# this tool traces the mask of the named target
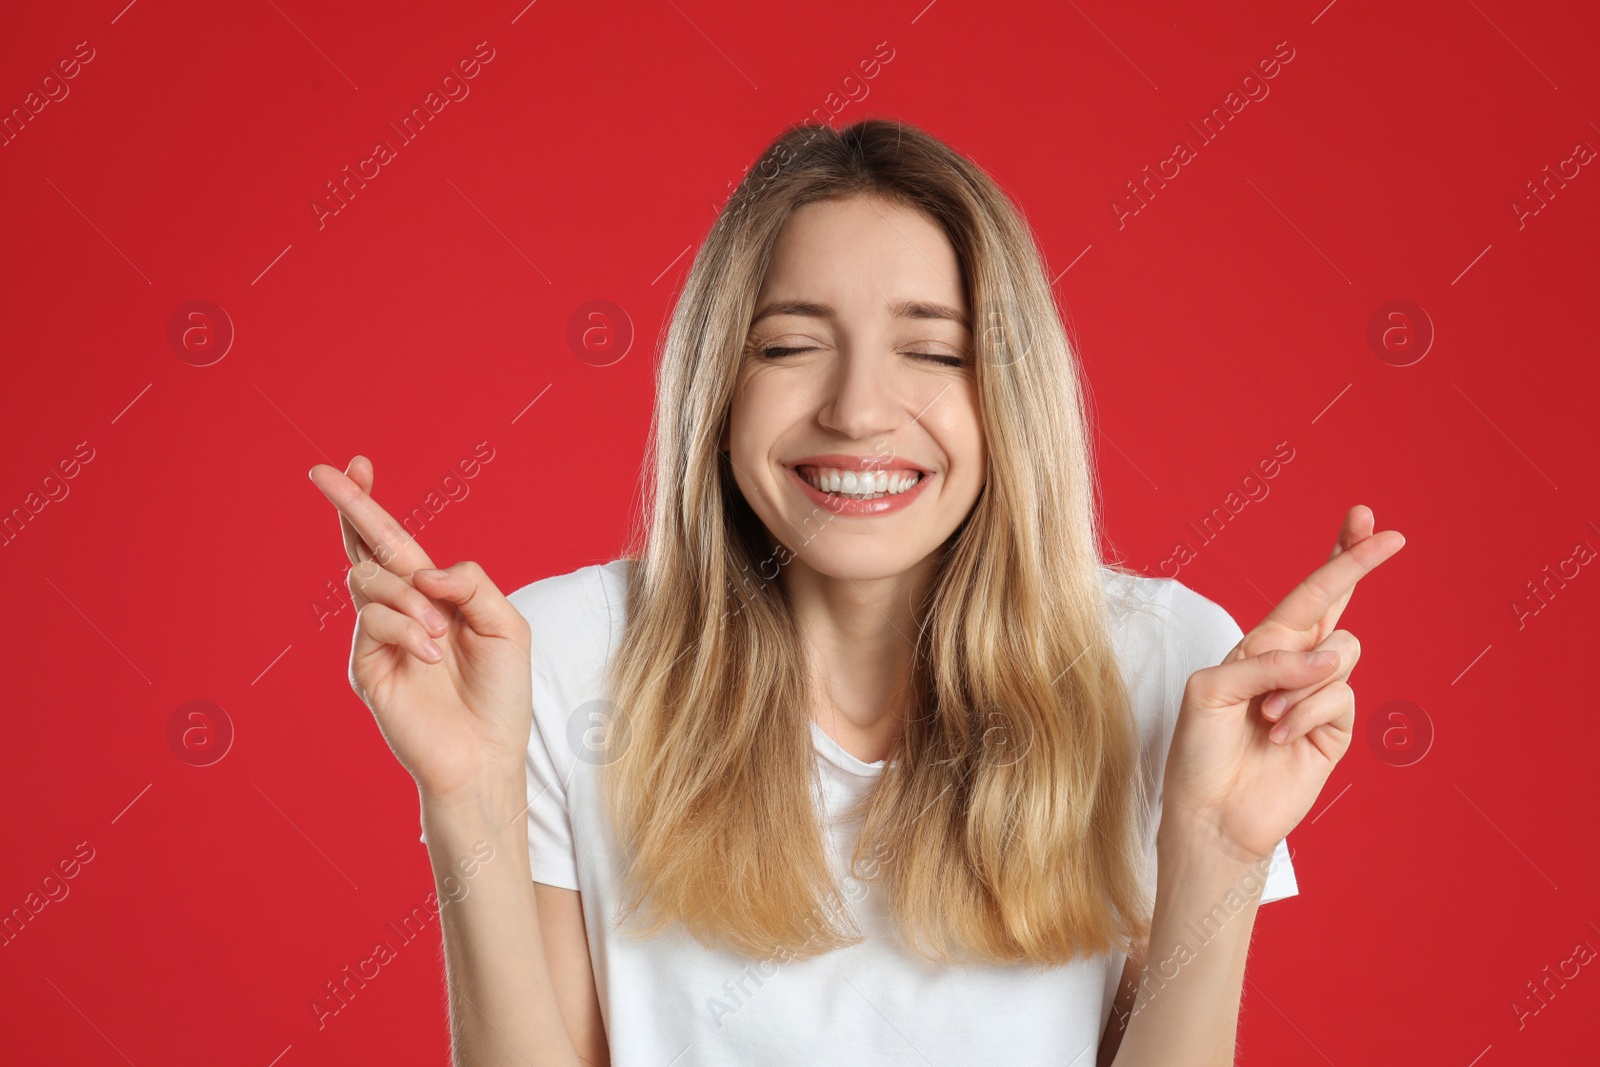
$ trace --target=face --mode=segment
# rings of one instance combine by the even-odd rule
[[[916,210],[863,197],[808,204],[794,212],[783,226],[759,294],[724,439],[740,491],[769,533],[805,566],[830,577],[869,580],[904,574],[929,558],[969,515],[983,485],[985,466],[969,311],[957,254],[936,222]]]

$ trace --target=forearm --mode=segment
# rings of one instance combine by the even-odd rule
[[[457,898],[441,905],[441,923],[449,996],[454,1067],[578,1067],[579,1060],[563,1021],[545,954],[530,870],[525,813],[517,814],[526,801],[520,790],[448,804],[422,799],[422,820],[441,901]],[[460,860],[485,843],[493,848],[493,859],[481,865],[463,891],[450,892],[448,878],[461,882]]]
[[[1255,864],[1228,854],[1201,837],[1164,825],[1158,842],[1157,889],[1150,941],[1136,996],[1113,1066],[1120,1067],[1230,1067],[1234,1062],[1235,1039],[1248,948],[1270,858]]]

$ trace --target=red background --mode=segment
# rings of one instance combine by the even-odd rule
[[[1594,428],[1600,165],[1588,164],[1521,222],[1512,202],[1583,143],[1600,147],[1600,17],[1581,3],[1110,4],[836,3],[777,8],[716,0],[338,5],[103,0],[19,8],[0,37],[0,104],[9,114],[81,40],[95,56],[0,152],[6,275],[0,294],[7,387],[0,508],[10,514],[85,440],[94,455],[0,550],[9,687],[0,800],[6,823],[0,909],[16,908],[81,841],[95,856],[0,954],[6,1060],[79,1064],[445,1062],[448,1041],[434,927],[319,1030],[308,1003],[432,889],[413,788],[345,681],[352,612],[319,621],[316,606],[347,566],[331,508],[305,476],[312,463],[373,457],[380,503],[409,510],[485,440],[494,456],[421,534],[435,561],[480,560],[504,590],[617,555],[635,494],[652,394],[652,353],[691,256],[740,173],[785,124],[844,101],[843,81],[885,41],[894,54],[833,120],[889,116],[921,125],[979,162],[1018,200],[1035,228],[1094,391],[1110,536],[1127,562],[1155,575],[1181,539],[1197,548],[1179,579],[1225,605],[1246,629],[1328,553],[1345,509],[1362,502],[1409,545],[1363,585],[1343,620],[1362,640],[1358,740],[1292,839],[1302,895],[1262,908],[1244,1000],[1242,1060],[1269,1064],[1541,1064],[1594,1058],[1600,963],[1585,966],[1520,1025],[1512,1002],[1584,943],[1600,949],[1594,698],[1587,679],[1600,579],[1587,565],[1519,620],[1515,603],[1581,544],[1600,549]],[[469,89],[320,229],[310,203],[483,40],[495,51]],[[573,309],[594,298],[619,304],[636,332],[628,355],[607,367],[580,359],[565,339]],[[173,710],[197,698],[222,706],[237,734],[220,763],[188,766],[166,741]],[[223,307],[237,336],[219,363],[194,367],[167,343],[168,317],[197,298]],[[1365,723],[1387,700],[1415,701],[1436,732],[1422,761],[1395,767],[1366,741]],[[1438,335],[1421,361],[1395,367],[1367,343],[1368,318],[1397,298],[1420,305]],[[1282,42],[1295,54],[1210,145],[1190,129]],[[1295,457],[1207,544],[1190,530],[1282,442]],[[1111,201],[1182,138],[1199,154],[1120,228]]]

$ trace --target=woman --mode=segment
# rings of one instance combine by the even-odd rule
[[[1103,564],[1077,366],[1025,221],[973,163],[912,126],[869,119],[841,131],[802,125],[776,140],[742,182],[698,254],[673,315],[660,365],[646,515],[629,557],[527,585],[505,598],[474,562],[440,570],[372,499],[370,462],[310,472],[339,510],[359,613],[349,676],[416,783],[433,866],[450,899],[442,918],[456,1063],[657,1066],[794,1063],[1231,1064],[1246,949],[1259,902],[1295,892],[1284,844],[1351,741],[1356,640],[1335,625],[1357,581],[1404,544],[1361,507],[1350,509],[1332,556],[1246,637],[1223,609],[1178,583]]]

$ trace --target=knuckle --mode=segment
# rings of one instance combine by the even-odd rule
[[[1211,679],[1207,677],[1214,668],[1205,668],[1191,674],[1186,681],[1184,692],[1185,699],[1202,697],[1208,694],[1212,685]],[[517,617],[522,618],[519,611]],[[528,625],[524,618],[524,626]]]
[[[351,591],[364,590],[365,586],[378,578],[383,569],[371,560],[361,560],[356,562],[347,570],[346,581],[347,586]]]

